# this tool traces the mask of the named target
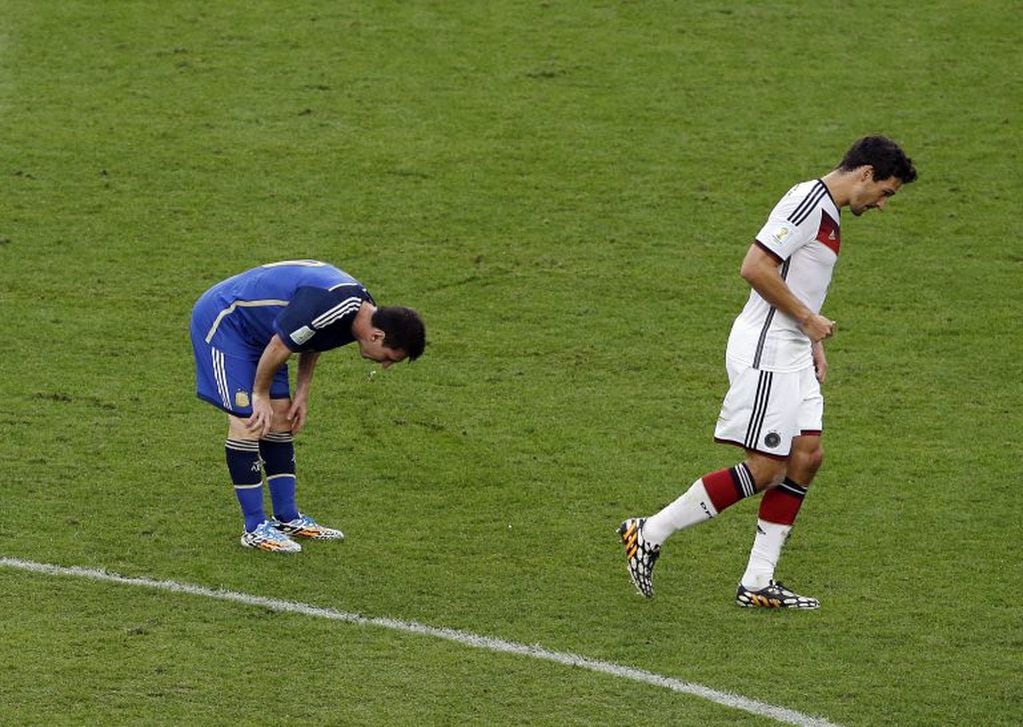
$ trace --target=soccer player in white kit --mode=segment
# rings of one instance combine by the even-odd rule
[[[822,341],[834,334],[835,322],[820,314],[840,248],[840,210],[847,206],[855,217],[870,209],[884,209],[888,199],[917,176],[913,163],[896,143],[883,136],[867,136],[854,143],[838,166],[822,178],[798,183],[778,202],[745,256],[739,273],[751,286],[750,298],[732,326],[726,350],[726,367],[730,385],[715,430],[715,441],[741,446],[747,455],[739,465],[701,476],[680,497],[652,516],[628,518],[619,528],[631,580],[642,596],[653,597],[652,572],[664,542],[677,531],[707,521],[742,499],[764,491],[748,565],[737,588],[736,604],[745,607],[817,609],[819,600],[797,594],[773,579],[776,565],[809,486],[824,459],[821,444],[823,401],[820,387],[828,370]]]

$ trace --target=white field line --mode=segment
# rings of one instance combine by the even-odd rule
[[[49,575],[75,577],[192,595],[266,608],[278,612],[292,613],[361,625],[372,626],[438,638],[493,652],[515,654],[581,668],[702,698],[721,705],[788,724],[810,727],[838,727],[827,720],[697,684],[683,681],[643,670],[589,658],[571,653],[551,651],[539,645],[527,645],[478,635],[467,632],[387,618],[376,618],[298,603],[166,580],[122,576],[104,571],[78,567],[65,567],[0,556],[0,566]]]

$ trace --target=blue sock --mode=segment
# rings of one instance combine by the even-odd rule
[[[262,457],[275,516],[278,520],[286,522],[299,517],[296,501],[296,484],[294,447],[292,434],[286,432],[272,432],[259,441],[259,450]]]
[[[250,440],[227,439],[225,447],[227,463],[234,489],[244,517],[246,531],[251,532],[266,518],[263,507],[262,475],[259,462],[259,449],[258,442]]]

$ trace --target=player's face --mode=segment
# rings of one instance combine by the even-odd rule
[[[379,363],[383,369],[389,368],[393,364],[404,360],[407,356],[404,350],[391,348],[383,345],[384,335],[374,336],[367,341],[360,341],[359,344],[361,357]]]
[[[883,210],[889,198],[895,194],[902,186],[902,181],[896,177],[892,177],[882,180],[874,180],[871,174],[867,174],[854,191],[849,203],[850,211],[857,216],[862,215],[867,209],[876,209]]]

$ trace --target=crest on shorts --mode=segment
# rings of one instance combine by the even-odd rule
[[[774,431],[771,431],[765,436],[764,441],[765,445],[769,448],[774,448],[778,447],[781,441],[781,437],[779,433]]]
[[[240,389],[236,391],[234,399],[235,399],[235,405],[240,408],[247,408],[250,404],[250,400],[249,396],[247,392]]]

